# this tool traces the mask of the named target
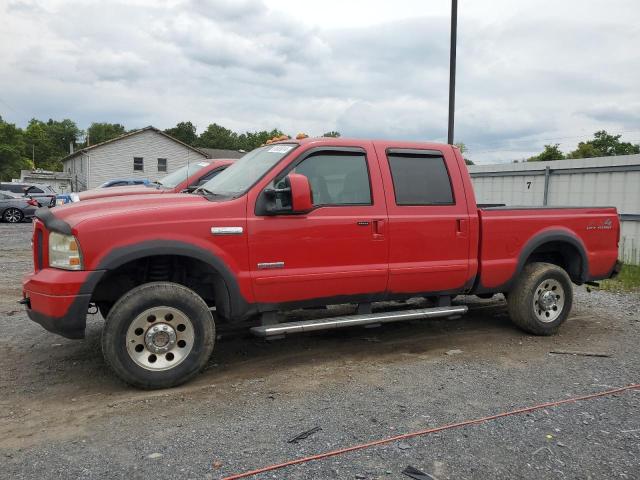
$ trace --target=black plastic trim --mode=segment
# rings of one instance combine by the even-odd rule
[[[64,221],[56,217],[48,207],[42,207],[35,211],[35,217],[42,221],[46,228],[50,231],[54,231],[61,234],[70,235],[72,234],[72,230],[70,225]]]

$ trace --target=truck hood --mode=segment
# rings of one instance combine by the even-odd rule
[[[140,195],[133,198],[129,196],[118,196],[68,204],[53,209],[49,212],[56,218],[68,224],[72,229],[85,220],[122,215],[139,215],[143,213],[153,211],[153,215],[162,215],[162,211],[173,212],[177,209],[189,209],[196,206],[200,206],[209,201],[202,196],[191,194],[157,194],[155,195]]]
[[[132,195],[145,194],[163,193],[169,189],[158,188],[154,185],[145,186],[135,185],[130,186],[113,187],[103,188],[99,188],[88,190],[78,193],[78,196],[81,201],[85,200],[109,197]]]

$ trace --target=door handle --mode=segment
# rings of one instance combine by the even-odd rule
[[[380,219],[376,219],[372,221],[373,225],[373,235],[374,239],[384,239],[385,220]]]
[[[456,235],[459,237],[466,237],[468,232],[468,220],[466,219],[457,219],[456,222]]]

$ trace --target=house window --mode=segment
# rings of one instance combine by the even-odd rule
[[[136,171],[144,171],[143,158],[141,157],[134,157],[133,170]]]
[[[158,162],[157,167],[157,171],[160,172],[167,172],[167,159],[165,158],[158,158],[157,160]]]

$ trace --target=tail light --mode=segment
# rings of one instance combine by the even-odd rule
[[[29,199],[28,198],[27,203],[32,206],[37,206],[39,205],[37,201],[33,199]]]

